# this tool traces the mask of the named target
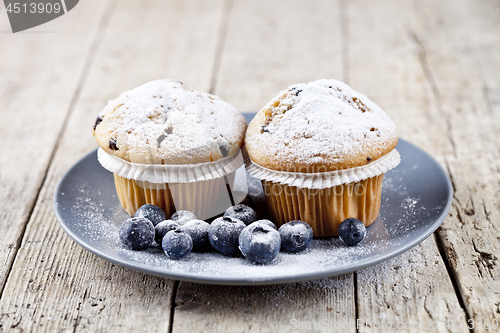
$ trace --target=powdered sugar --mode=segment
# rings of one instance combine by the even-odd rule
[[[325,239],[314,239],[309,248],[299,253],[280,252],[272,262],[263,265],[254,264],[242,257],[229,257],[215,251],[204,253],[192,253],[179,260],[171,259],[165,255],[161,247],[156,245],[144,251],[132,251],[122,245],[119,239],[119,227],[129,217],[118,204],[116,196],[109,198],[109,194],[103,193],[98,189],[92,188],[85,184],[77,184],[78,193],[73,204],[70,208],[75,221],[71,228],[78,231],[79,235],[95,250],[106,254],[107,258],[134,266],[138,269],[148,270],[161,275],[174,276],[197,280],[211,280],[226,279],[230,281],[252,281],[257,282],[274,281],[278,279],[288,279],[305,274],[321,275],[327,272],[347,270],[354,265],[370,262],[374,257],[383,256],[392,250],[395,241],[404,237],[415,224],[416,218],[426,209],[418,206],[418,198],[405,194],[399,202],[392,200],[399,210],[398,218],[388,223],[382,216],[367,229],[367,238],[355,246],[347,246],[337,237]],[[389,191],[401,193],[401,188],[390,181]],[[262,189],[257,182],[254,195],[255,199],[263,195]],[[382,203],[382,215],[386,209],[387,203]],[[115,202],[115,206],[109,206],[109,202]],[[106,188],[113,186],[111,181]]]
[[[264,109],[264,115],[257,115],[247,131],[246,147],[253,160],[252,152],[260,147],[266,147],[266,158],[279,161],[283,164],[291,163],[305,165],[309,165],[325,163],[333,164],[347,161],[357,156],[366,149],[374,149],[379,152],[387,148],[397,137],[396,127],[387,114],[365,96],[353,90],[344,83],[334,80],[319,80],[314,82],[298,84],[291,86],[273,99]],[[251,128],[256,126],[260,128]]]
[[[193,164],[213,161],[234,153],[242,143],[246,123],[242,115],[232,106],[218,97],[191,89],[177,81],[167,80],[156,80],[124,93],[117,98],[109,102],[99,115],[103,120],[97,127],[95,133],[96,138],[102,148],[116,156],[131,162],[153,164]],[[109,149],[109,139],[115,140],[117,149]]]
[[[72,207],[73,213],[83,223],[76,226],[84,237],[85,241],[114,259],[125,262],[139,269],[146,269],[155,271],[160,274],[190,276],[194,279],[226,279],[263,281],[286,277],[290,278],[296,275],[326,272],[335,269],[340,270],[353,264],[365,260],[369,260],[372,256],[383,253],[391,248],[390,238],[381,218],[367,229],[371,239],[352,247],[347,246],[337,237],[326,239],[314,239],[310,247],[304,251],[296,254],[284,252],[280,252],[272,262],[262,265],[254,264],[242,257],[229,257],[215,251],[204,253],[191,253],[186,257],[179,260],[170,259],[163,252],[160,246],[155,246],[143,251],[131,251],[121,244],[118,235],[119,227],[129,216],[118,206],[113,208],[104,206],[83,194],[87,189],[82,189],[82,197],[78,199]]]
[[[348,247],[336,237],[328,239],[314,239],[310,248],[298,254],[280,252],[276,259],[265,265],[255,265],[242,258],[231,258],[215,252],[203,253],[192,253],[180,260],[169,259],[158,246],[144,251],[131,251],[121,245],[118,231],[122,223],[129,217],[120,206],[114,188],[113,176],[99,166],[94,151],[76,164],[62,179],[56,192],[55,211],[62,227],[77,243],[94,253],[115,263],[163,277],[207,283],[242,284],[271,284],[338,275],[365,267],[389,258],[417,244],[437,228],[446,215],[451,203],[451,188],[441,167],[428,155],[402,139],[398,148],[403,158],[401,165],[385,175],[380,216],[367,230],[367,237],[357,246]],[[249,193],[260,218],[265,218],[262,188],[258,179],[248,177]]]

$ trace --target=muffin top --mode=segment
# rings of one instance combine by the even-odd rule
[[[243,115],[228,103],[213,95],[193,90],[179,81],[167,80],[155,80],[123,93],[115,99],[108,102],[97,118],[94,127],[94,135],[100,147],[106,152],[129,162],[148,164],[164,164],[173,165],[212,162],[233,154],[242,146],[246,125]]]
[[[254,163],[271,170],[293,172],[324,172],[351,168],[366,165],[385,155],[395,148],[398,141],[398,134],[394,123],[384,111],[365,96],[355,91],[347,85],[339,81],[322,79],[314,82],[296,84],[283,91],[258,112],[247,128],[245,142],[245,146],[249,156]]]

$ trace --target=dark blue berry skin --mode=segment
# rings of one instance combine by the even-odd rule
[[[338,233],[341,240],[348,245],[352,246],[357,244],[363,240],[366,234],[366,228],[362,221],[354,218],[350,218],[343,220],[339,227]]]
[[[145,204],[138,209],[135,214],[134,217],[140,217],[149,219],[153,224],[155,226],[159,223],[165,220],[166,220],[166,216],[163,210],[160,208],[156,206],[149,204]]]
[[[276,230],[278,230],[275,224],[271,221],[266,219],[261,219],[263,220],[258,220],[252,223],[252,224],[255,223],[262,223],[267,225],[271,227]]]
[[[281,249],[288,252],[299,252],[305,250],[311,244],[313,236],[313,231],[311,227],[305,222],[299,220],[295,220],[284,224],[278,230],[281,237]]]
[[[224,216],[228,216],[233,217],[240,220],[247,225],[248,225],[257,220],[257,215],[255,211],[251,208],[243,204],[240,204],[230,207],[225,211]]]
[[[164,251],[170,258],[177,259],[184,257],[190,253],[193,247],[193,243],[191,237],[185,232],[179,229],[168,231],[164,237],[162,241],[162,247]]]
[[[125,221],[122,225],[119,232],[120,241],[128,248],[134,250],[143,250],[151,246],[155,236],[155,230],[153,224],[148,219],[142,218],[130,218]]]
[[[160,245],[161,245],[162,240],[166,233],[172,230],[174,230],[180,227],[177,223],[170,220],[166,220],[159,223],[155,226],[155,240],[159,246]]]
[[[200,220],[191,220],[179,228],[184,231],[191,236],[193,243],[193,252],[202,251],[208,248],[210,244],[208,237],[209,224],[207,222]]]
[[[236,256],[240,254],[239,245],[239,236],[241,232],[246,226],[242,221],[228,216],[220,217],[214,220],[210,225],[208,233],[210,243],[217,251],[230,256]]]
[[[264,223],[254,222],[242,230],[239,237],[239,247],[243,255],[252,262],[263,264],[271,261],[278,255],[281,245],[280,235],[277,230]]]
[[[183,225],[190,221],[195,220],[197,219],[194,213],[193,213],[189,211],[177,211],[170,217],[170,221],[171,220],[178,223],[178,224],[182,226]]]

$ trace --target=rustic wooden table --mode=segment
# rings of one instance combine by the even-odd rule
[[[175,332],[312,331],[331,332],[438,331],[473,332],[495,331],[493,323],[500,321],[500,144],[500,2],[496,0],[401,1],[397,0],[234,1],[230,0],[148,1],[84,0],[69,13],[49,23],[12,35],[4,7],[0,6],[0,228],[0,331],[122,331]],[[107,101],[124,91],[156,78],[178,78],[194,88],[219,95],[243,112],[258,110],[280,90],[293,83],[310,81],[320,78],[337,78],[368,96],[390,114],[403,137],[433,155],[450,174],[455,192],[451,211],[441,227],[424,242],[398,257],[351,274],[316,281],[263,287],[213,286],[167,280],[128,270],[96,257],[73,242],[58,225],[53,210],[53,194],[62,175],[79,159],[97,147],[91,131],[96,115]]]

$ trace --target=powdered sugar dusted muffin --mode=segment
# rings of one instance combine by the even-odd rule
[[[398,139],[396,127],[387,114],[374,103],[342,82],[324,79],[312,82],[293,85],[274,98],[257,114],[248,127],[245,140],[245,147],[251,161],[247,167],[250,174],[262,179],[270,211],[278,225],[294,220],[304,220],[312,226],[315,236],[324,237],[336,235],[338,226],[345,218],[354,217],[361,220],[368,226],[378,217],[383,173],[399,164],[399,155],[395,149]]]
[[[180,82],[171,80],[156,80],[121,94],[118,98],[108,102],[96,120],[94,135],[101,148],[109,154],[134,163],[158,164],[194,164],[215,161],[237,152],[242,144],[246,125],[244,118],[232,105],[213,95],[193,90]]]
[[[149,203],[162,207],[169,217],[177,209],[194,211],[198,218],[207,218],[197,215],[210,203],[206,196],[218,197],[216,186],[227,193],[226,186],[220,180],[241,165],[240,147],[243,143],[246,125],[244,118],[232,105],[213,95],[191,89],[179,81],[167,80],[155,80],[127,92],[108,102],[99,114],[94,125],[94,135],[100,147],[99,160],[105,168],[115,173],[115,182],[120,200],[126,211],[132,215],[142,204]]]

